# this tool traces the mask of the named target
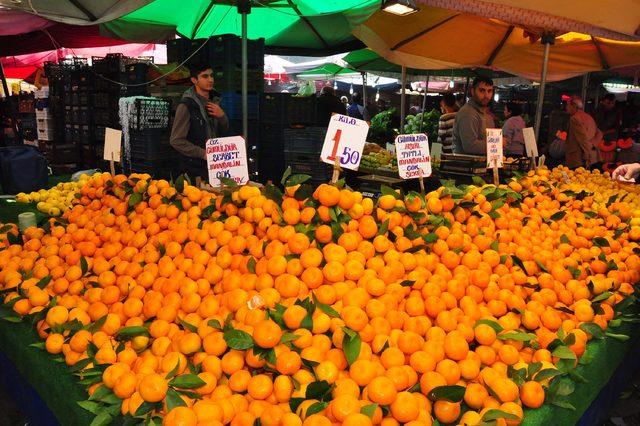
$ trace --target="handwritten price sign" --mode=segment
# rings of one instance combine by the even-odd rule
[[[398,167],[399,176],[403,179],[411,179],[430,176],[432,172],[428,141],[427,135],[423,134],[409,134],[405,135],[400,135],[395,139],[395,143],[397,155]]]
[[[503,164],[503,154],[502,131],[501,129],[486,129],[487,153],[487,167],[494,168],[502,168]]]
[[[213,139],[209,139],[206,144],[206,149],[207,163],[209,175],[209,183],[214,187],[222,187],[220,178],[226,178],[234,180],[238,184],[245,184],[249,181],[248,166],[246,154],[246,144],[244,139],[240,136],[229,137]]]
[[[339,163],[341,167],[353,170],[358,170],[369,127],[366,121],[357,119],[340,114],[336,114],[331,117],[321,153],[321,161],[330,164],[335,164],[335,159],[339,157]]]

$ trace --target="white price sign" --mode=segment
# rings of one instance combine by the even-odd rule
[[[232,136],[223,138],[209,139],[206,143],[206,150],[207,164],[209,176],[209,183],[214,187],[222,187],[220,178],[225,178],[234,180],[239,185],[245,184],[249,182],[248,166],[246,152],[246,144],[244,138],[240,136]]]
[[[398,169],[399,175],[402,179],[411,179],[430,176],[432,172],[427,134],[414,134],[400,135],[396,137],[395,142],[397,154]]]
[[[523,129],[523,135],[525,144],[526,156],[529,157],[538,157],[538,152],[534,129],[530,127]]]
[[[118,162],[120,162],[121,154],[121,145],[122,131],[120,130],[110,128],[106,127],[105,130],[105,135],[103,156],[104,160]]]
[[[486,129],[487,157],[487,167],[494,168],[501,168],[503,165],[503,152],[502,129],[490,129]]]
[[[341,167],[353,170],[357,170],[361,161],[362,153],[368,132],[369,126],[366,121],[339,114],[335,114],[331,118],[327,131],[321,153],[321,161],[330,164],[335,164],[335,159],[339,157],[339,163]]]

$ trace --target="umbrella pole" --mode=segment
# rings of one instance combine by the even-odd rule
[[[243,136],[246,141],[248,134],[248,68],[247,35],[247,13],[242,13],[242,72],[241,70],[242,78],[242,107],[243,115],[242,120]]]
[[[585,108],[586,107],[587,101],[588,89],[589,83],[590,73],[585,73],[587,74],[583,75],[582,84],[581,96],[583,100],[584,104]]]
[[[362,95],[363,106],[366,108],[367,104],[367,91],[366,93],[367,79],[366,72],[362,72],[363,97]]]
[[[552,34],[546,32],[543,36],[541,41],[544,45],[544,52],[539,90],[536,110],[535,125],[535,130],[536,140],[539,140],[543,106],[546,83],[550,47],[553,43],[555,38]]]
[[[2,81],[2,85],[7,105],[9,109],[10,117],[12,122],[12,126],[16,140],[17,140],[19,136],[18,134],[17,123],[16,119],[17,115],[13,103],[11,102],[9,89],[3,66],[0,61],[0,78]]]
[[[407,76],[406,67],[402,65],[401,84],[401,94],[400,117],[400,133],[402,134],[404,131],[404,124],[406,113],[405,101],[406,99],[406,91],[405,89]]]
[[[419,129],[419,132],[422,133],[424,118],[425,113],[427,96],[428,92],[429,79],[430,79],[429,75],[428,74],[425,83],[425,88],[422,105],[422,112]]]

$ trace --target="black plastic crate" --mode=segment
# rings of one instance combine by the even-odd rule
[[[95,73],[106,76],[121,73],[124,71],[124,56],[120,53],[111,53],[102,58],[100,57],[92,57],[93,69]]]
[[[242,41],[240,37],[232,34],[226,34],[217,36],[210,38],[208,47],[209,55],[209,60],[212,65],[223,64],[229,64],[233,63],[238,64],[242,64]],[[256,68],[262,68],[264,64],[264,38],[254,40],[247,40],[247,62],[249,67]]]
[[[94,126],[92,129],[92,133],[93,137],[92,138],[95,142],[98,145],[102,146],[104,142],[105,134],[105,126]]]
[[[64,128],[64,139],[65,143],[69,144],[73,143],[73,125],[71,124],[66,124]]]
[[[258,159],[258,164],[259,182],[266,182],[270,180],[274,182],[280,182],[285,169],[285,163],[284,158],[281,152],[272,152],[265,149],[259,149],[257,157]]]
[[[298,96],[291,96],[288,101],[287,105],[286,116],[288,119],[290,125],[296,125],[300,124],[305,125],[313,125],[316,121],[317,99],[315,96],[302,97]]]
[[[260,135],[260,128],[258,120],[248,120],[248,140],[247,147],[250,144],[254,145],[258,145],[259,141],[261,140]],[[233,119],[229,121],[229,129],[227,133],[228,137],[229,136],[243,135],[243,128],[241,119]]]
[[[167,58],[168,62],[175,62],[180,63],[184,61],[189,54],[191,50],[191,45],[192,41],[188,39],[184,38],[178,38],[167,41]]]
[[[226,112],[228,119],[242,119],[242,97],[241,93],[235,92],[223,92],[221,99],[221,107]],[[247,105],[248,109],[248,120],[257,120],[259,117],[259,99],[258,95],[248,95]]]
[[[35,114],[21,114],[19,120],[19,126],[22,131],[26,130],[27,129],[31,129],[35,130],[37,126],[36,125],[36,118]]]
[[[284,142],[284,131],[285,127],[280,124],[266,123],[261,120],[260,129],[260,138],[261,142],[269,144],[273,146],[278,146],[282,149]]]
[[[135,99],[134,112],[129,121],[129,127],[134,130],[157,129],[169,129],[170,120],[171,104],[169,100],[158,98],[148,99]]]
[[[112,127],[113,125],[117,125],[118,122],[117,111],[109,109],[93,109],[93,121],[96,125],[103,126]]]
[[[292,173],[299,174],[306,174],[310,175],[313,182],[316,183],[325,182],[331,179],[333,172],[332,166],[328,164],[320,162],[319,155],[292,153],[285,152],[285,165],[291,167]]]
[[[324,141],[326,132],[326,128],[322,127],[306,127],[308,128],[285,129],[283,133],[283,145],[285,152],[294,152],[304,154],[309,154],[320,155]]]
[[[74,124],[72,127],[72,139],[73,143],[78,144],[80,143],[81,139],[81,126],[78,124]]]
[[[54,163],[77,163],[80,159],[80,152],[78,146],[74,144],[62,144],[43,142],[39,142],[39,148],[43,153],[49,162]]]
[[[129,136],[129,155],[132,160],[136,159],[138,161],[164,159],[174,157],[174,153],[169,144],[168,135],[158,132],[132,132]]]
[[[95,145],[87,145],[83,144],[81,147],[81,161],[83,165],[90,167],[95,167],[97,160],[97,153]]]
[[[118,109],[118,97],[114,96],[104,93],[97,93],[91,95],[91,106],[95,108]]]
[[[260,118],[263,123],[284,123],[286,119],[287,107],[288,102],[291,95],[283,93],[262,93],[260,96]]]
[[[146,62],[139,62],[135,63],[132,63],[125,66],[125,71],[126,80],[127,84],[136,84],[145,83],[146,81],[149,68],[149,64]]]
[[[80,143],[85,144],[89,144],[94,145],[96,142],[93,138],[91,127],[87,124],[80,126]]]
[[[241,92],[242,88],[241,67],[239,67],[234,64],[222,66],[214,66],[213,69],[214,84],[216,89],[222,92],[233,91]],[[264,78],[263,69],[248,69],[247,74],[247,88],[248,92],[253,92],[258,93],[264,91]]]

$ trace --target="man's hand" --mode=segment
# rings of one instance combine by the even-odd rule
[[[618,167],[613,171],[612,175],[612,179],[623,182],[634,182],[636,178],[640,175],[640,163],[633,163],[631,164],[624,164]]]
[[[206,106],[207,111],[209,115],[216,118],[220,118],[224,116],[225,113],[219,105],[212,102],[208,102]]]

